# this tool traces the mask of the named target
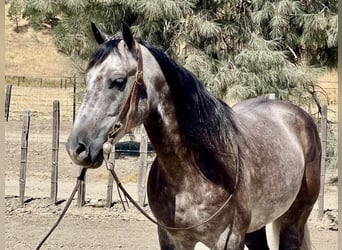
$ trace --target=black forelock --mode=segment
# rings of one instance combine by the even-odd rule
[[[113,50],[113,49],[117,48],[118,45],[121,40],[122,39],[111,39],[101,44],[94,53],[91,57],[88,64],[87,69],[87,70],[94,66],[95,66],[103,62]]]

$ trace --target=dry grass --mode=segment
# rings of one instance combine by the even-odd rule
[[[61,120],[72,121],[73,107],[73,88],[37,88],[17,86],[14,85],[12,88],[12,93],[10,111],[9,120],[21,120],[23,111],[27,110],[30,111],[32,117],[39,117],[39,120],[52,120],[53,101],[58,100],[60,101],[60,114]]]
[[[318,84],[322,87],[322,90],[318,89],[316,90],[320,90],[319,98],[320,98],[322,104],[327,104],[328,106],[328,119],[331,121],[338,121],[337,112],[338,114],[338,74],[336,70],[332,70],[332,71],[327,70],[318,80]]]
[[[326,72],[320,76],[318,80],[321,87],[329,89],[330,88],[338,88],[338,75],[337,70],[326,70]]]
[[[58,52],[58,51],[54,44],[51,34],[47,31],[36,31],[28,25],[26,20],[20,21],[21,30],[18,34],[14,30],[14,23],[10,21],[7,15],[9,4],[5,4],[5,9],[6,13],[5,18],[5,75],[26,76],[34,76],[39,77],[48,76],[50,77],[55,76],[62,77],[71,76],[77,71],[73,68],[72,63],[68,57]]]

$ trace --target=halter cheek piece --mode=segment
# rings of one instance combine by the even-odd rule
[[[141,86],[144,82],[143,81],[143,69],[141,48],[139,44],[137,43],[136,42],[138,58],[136,59],[138,60],[137,71],[135,77],[135,81],[134,81],[132,89],[127,101],[126,106],[129,101],[129,109],[127,115],[127,120],[125,129],[125,133],[127,133],[131,130],[132,124],[133,118],[134,120],[134,115],[136,107],[137,93],[136,89],[137,85]]]
[[[114,139],[117,134],[121,129],[123,127],[121,122],[126,116],[127,120],[125,126],[125,133],[127,133],[131,130],[135,112],[136,108],[137,94],[137,86],[140,86],[144,84],[143,77],[143,69],[142,54],[140,45],[136,41],[137,55],[137,63],[138,63],[134,81],[132,87],[125,104],[119,114],[117,121],[116,121],[108,134],[107,142],[105,142],[103,146],[103,150],[104,154],[109,155],[111,150]]]

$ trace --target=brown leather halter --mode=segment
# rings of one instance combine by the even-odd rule
[[[125,127],[125,133],[127,133],[131,130],[135,112],[136,108],[137,92],[137,85],[140,86],[144,83],[143,78],[143,63],[141,49],[140,45],[136,41],[137,55],[137,70],[135,75],[135,79],[133,83],[132,88],[126,102],[121,111],[116,122],[114,124],[112,128],[108,134],[108,138],[107,142],[112,143],[118,131],[121,129],[122,125],[121,121],[126,117],[127,117],[127,119]]]
[[[108,169],[107,161],[113,145],[113,141],[117,133],[122,127],[121,121],[127,116],[127,119],[125,127],[125,133],[127,133],[131,130],[132,126],[132,122],[134,118],[134,115],[136,107],[137,94],[136,87],[143,84],[143,67],[141,50],[140,45],[136,42],[137,52],[137,61],[138,59],[137,71],[135,75],[135,79],[130,93],[125,104],[120,112],[117,121],[116,121],[108,134],[107,142],[105,142],[103,146],[103,150],[104,160]],[[87,169],[83,167],[79,176],[78,176],[76,184],[63,210],[58,219],[42,240],[41,240],[35,250],[39,250],[48,238],[56,228],[59,224],[67,211],[76,193],[79,188],[81,181],[84,180],[85,174]],[[120,182],[117,177],[114,180],[118,183],[118,187],[121,187]],[[113,167],[111,172],[115,172],[114,171]],[[115,176],[117,175],[114,173]]]
[[[113,126],[110,132],[109,132],[107,141],[103,145],[103,156],[106,167],[109,172],[110,172],[118,187],[136,208],[149,220],[155,224],[167,230],[177,231],[180,230],[190,230],[200,226],[210,221],[220,214],[230,201],[237,186],[238,182],[238,169],[239,163],[237,158],[236,167],[236,172],[234,188],[232,193],[228,197],[218,210],[206,219],[199,223],[186,227],[171,227],[160,223],[146,213],[129,194],[122,185],[122,184],[115,172],[113,164],[110,162],[108,162],[109,156],[113,145],[113,141],[117,133],[121,128],[122,125],[121,122],[125,117],[125,110],[129,109],[126,115],[127,119],[125,127],[125,133],[128,133],[130,131],[134,117],[136,106],[136,85],[143,85],[143,73],[142,69],[143,65],[140,45],[136,43],[138,58],[138,63],[136,75],[136,78],[133,84],[131,91],[124,107],[121,111],[117,122]]]
[[[135,80],[133,84],[131,92],[126,103],[126,106],[129,102],[129,109],[127,115],[127,120],[125,129],[125,133],[127,133],[131,130],[132,126],[132,120],[133,122],[136,107],[137,93],[136,89],[137,85],[141,86],[144,82],[143,81],[143,63],[141,49],[140,45],[136,42],[137,52],[137,62],[138,62],[136,75],[135,76]],[[120,119],[122,118],[121,116]]]

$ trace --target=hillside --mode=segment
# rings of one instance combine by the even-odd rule
[[[5,18],[5,75],[41,77],[64,77],[71,76],[77,72],[69,58],[58,51],[54,44],[53,39],[49,31],[50,30],[36,31],[28,25],[26,20],[20,20],[21,31],[17,34],[14,30],[14,24],[7,15],[9,4],[5,4],[5,9],[6,13]],[[336,71],[328,71],[319,78],[319,84],[324,88],[338,88]]]
[[[42,31],[36,31],[28,25],[26,20],[21,20],[20,25],[21,32],[17,33],[14,30],[15,24],[8,18],[7,12],[10,4],[5,4],[5,75],[35,77],[62,77],[71,76],[76,72],[70,59],[66,56],[58,52],[58,51],[54,44],[53,39],[48,30]]]

